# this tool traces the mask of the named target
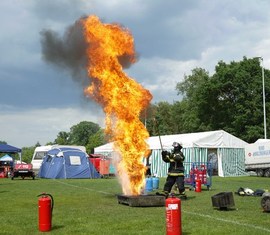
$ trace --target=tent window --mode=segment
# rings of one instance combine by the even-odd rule
[[[81,165],[81,160],[79,156],[71,156],[69,157],[70,159],[70,164],[73,165]]]

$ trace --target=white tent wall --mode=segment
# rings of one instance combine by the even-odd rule
[[[203,162],[201,163],[207,162],[207,149],[205,148],[183,148],[182,151],[185,156],[185,174],[189,174],[190,169],[192,162]],[[159,177],[166,177],[167,175],[169,164],[166,163],[162,160],[161,151],[160,149],[154,149],[156,150],[152,150],[152,154],[150,155],[151,171],[152,175],[155,175]]]
[[[218,154],[219,164],[218,162],[219,168],[219,176],[223,177],[230,176],[241,176],[248,175],[248,174],[245,170],[245,153],[243,148],[221,148],[219,149],[218,150]]]
[[[244,156],[244,149],[240,148],[218,148],[217,150],[219,162],[218,165],[218,175],[222,177],[235,176],[239,176],[248,175],[245,171]],[[188,175],[190,171],[193,162],[198,162],[203,164],[208,162],[208,148],[200,148],[194,147],[196,148],[183,148],[183,153],[185,156],[185,174]],[[161,150],[157,149],[152,151],[152,153],[150,157],[151,169],[152,174],[161,177],[167,177],[168,165],[170,164],[163,162],[161,155]]]
[[[150,158],[149,161],[151,164],[151,174],[155,176],[162,177],[163,175],[167,175],[168,168],[168,164],[167,164],[163,161],[162,160],[160,152],[160,149],[154,149],[153,151],[152,149],[152,154],[148,157]]]
[[[193,162],[207,163],[209,159],[210,150],[215,149],[218,156],[218,174],[223,177],[230,176],[235,176],[246,175],[244,161],[245,155],[244,148],[247,144],[247,143],[236,137],[222,130],[216,131],[194,133],[160,136],[163,149],[168,150],[172,149],[172,144],[174,141],[181,142],[183,146],[182,150],[185,156],[185,162],[186,174],[189,174],[189,171]],[[168,164],[162,161],[161,152],[162,151],[158,135],[150,138],[147,141],[152,151],[149,161],[151,165],[151,174],[160,177],[167,177]],[[113,143],[108,143],[108,144],[95,148],[95,153],[112,156],[113,148]],[[145,158],[143,163],[146,163]]]

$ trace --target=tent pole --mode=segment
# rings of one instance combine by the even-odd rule
[[[159,140],[161,148],[162,152],[163,150],[163,148],[161,140],[161,136],[159,134],[158,137],[159,135]]]
[[[156,118],[154,118],[154,120],[155,128],[158,134],[160,145],[162,152],[163,150],[163,146],[162,145],[160,133],[158,124]]]

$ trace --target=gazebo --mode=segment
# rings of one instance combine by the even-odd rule
[[[18,153],[19,155],[20,161],[21,159],[21,149],[7,144],[0,144],[0,153],[6,153],[6,155],[2,156],[0,159],[0,178],[8,177],[8,173],[13,166],[14,162],[14,159],[7,153]]]

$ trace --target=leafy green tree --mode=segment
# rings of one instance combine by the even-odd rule
[[[154,130],[153,122],[156,111],[156,105],[154,104],[150,104],[146,109],[141,112],[140,119],[142,123],[144,123],[145,126],[150,134],[154,132],[153,128]]]
[[[157,104],[155,117],[156,127],[157,131],[158,129],[158,134],[162,135],[173,134],[174,132],[173,126],[172,111],[172,105],[167,102],[160,102]]]
[[[44,145],[53,145],[57,143],[54,142],[48,141],[50,142],[48,142]]]
[[[68,145],[69,143],[69,138],[70,134],[64,131],[62,131],[58,133],[57,137],[54,142],[55,144],[64,145]]]
[[[186,76],[184,82],[177,83],[176,90],[178,90],[178,94],[183,94],[183,99],[179,107],[175,107],[175,112],[185,110],[179,120],[183,122],[183,130],[187,132],[215,130],[222,129],[248,142],[253,142],[259,138],[263,138],[263,118],[262,95],[262,69],[258,58],[248,59],[245,56],[241,62],[232,62],[228,64],[222,61],[219,62],[212,77],[209,76],[208,72],[200,68],[193,69],[191,76]],[[265,69],[266,110],[269,106],[270,90],[270,75],[269,71]]]
[[[172,105],[167,102],[160,102],[156,104],[151,104],[150,109],[149,107],[147,119],[145,123],[150,136],[164,135],[173,133],[172,110]]]
[[[1,141],[0,139],[0,144],[7,144],[7,142],[5,141]]]
[[[94,134],[89,136],[88,144],[86,146],[87,153],[94,153],[94,148],[104,144],[106,143],[104,132],[105,131],[101,129],[95,133]]]
[[[84,121],[83,121],[78,124],[73,126],[70,128],[69,139],[69,144],[74,145],[81,145],[85,146],[88,144],[89,138],[92,135],[99,131],[100,129],[99,125],[92,122]]]
[[[216,72],[213,76],[212,81],[215,85],[214,95],[211,99],[217,101],[212,103],[212,111],[211,113],[212,127],[216,129],[223,129],[249,142],[253,142],[263,137],[263,117],[262,94],[262,70],[258,59],[247,59],[245,56],[241,62],[231,62],[229,65],[221,61],[216,67]],[[269,79],[266,80],[268,85],[266,86],[267,96],[269,99]],[[269,71],[265,70],[265,76],[269,78]]]
[[[141,122],[144,123],[144,124],[146,128],[149,133],[150,136],[154,136],[158,135],[158,133],[156,117],[158,111],[157,108],[158,108],[157,104],[150,104],[147,108],[147,109],[142,112],[140,118]]]
[[[34,147],[23,147],[22,150],[22,154],[21,158],[22,156],[22,161],[26,162],[27,163],[31,163],[32,157],[36,146],[32,146]]]
[[[39,143],[39,140],[35,145],[35,147],[38,147],[42,145]]]
[[[177,118],[181,123],[181,129],[182,127],[181,133],[186,132],[194,132],[210,130],[209,122],[205,123],[200,119],[200,116],[205,113],[199,108],[210,101],[204,96],[207,94],[208,86],[210,78],[209,73],[205,69],[199,68],[195,68],[189,76],[185,75],[183,82],[179,82],[176,86],[176,90],[178,91],[178,95],[181,94],[183,95],[183,100],[179,103],[175,103],[174,114],[179,113]]]
[[[188,110],[186,107],[187,103],[186,100],[182,100],[184,101],[178,101],[174,102],[171,108],[171,112],[172,118],[171,117],[172,122],[171,126],[173,127],[173,134],[185,133],[189,131],[187,128],[187,126],[191,126],[189,124],[190,119],[189,118],[185,118],[185,114],[189,113],[186,111]],[[191,127],[190,129],[192,129]]]

